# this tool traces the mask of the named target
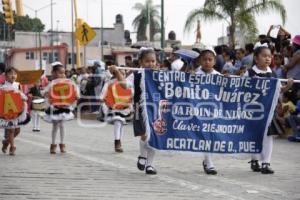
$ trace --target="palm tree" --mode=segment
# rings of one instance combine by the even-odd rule
[[[239,27],[241,31],[242,35],[247,35],[252,34],[256,35],[257,31],[257,26],[255,18],[255,15],[259,14],[263,14],[271,11],[275,11],[280,13],[283,24],[285,24],[286,18],[286,10],[284,6],[281,2],[281,0],[205,0],[204,7],[197,9],[191,11],[188,16],[185,25],[185,31],[189,31],[194,23],[200,18],[206,21],[222,20],[226,21],[229,27],[230,44],[234,49],[235,45],[235,32],[237,27]]]
[[[150,19],[150,41],[153,41],[153,38],[154,34],[160,31],[160,16],[159,11],[160,5],[153,5],[153,4],[152,0],[146,0],[145,3],[146,4],[136,3],[132,9],[136,10],[140,12],[134,19],[132,24],[137,32],[137,41],[143,41],[149,39],[148,37],[147,39],[147,31],[148,19]]]

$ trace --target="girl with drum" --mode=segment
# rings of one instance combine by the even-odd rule
[[[44,111],[45,109],[46,103],[45,105],[45,100],[42,95],[41,93],[40,86],[40,81],[37,81],[32,88],[31,87],[28,93],[28,96],[32,98],[32,104],[31,113],[33,125],[33,132],[40,132],[40,112]]]

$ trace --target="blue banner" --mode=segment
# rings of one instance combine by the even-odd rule
[[[262,150],[262,142],[264,137],[267,133],[268,127],[272,119],[279,95],[280,83],[278,79],[239,77],[227,77],[219,75],[205,75],[193,74],[175,71],[159,71],[145,70],[143,74],[144,77],[142,83],[144,103],[144,116],[146,120],[146,124],[147,132],[150,136],[149,143],[153,148],[160,150],[199,152],[224,153],[228,154],[239,153],[260,153]]]

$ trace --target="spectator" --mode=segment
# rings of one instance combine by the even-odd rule
[[[251,43],[245,45],[246,55],[242,60],[242,64],[243,66],[247,66],[247,68],[251,68],[251,67],[253,63],[253,57],[254,45]]]
[[[283,68],[284,59],[282,55],[278,53],[275,53],[274,56],[274,65],[275,63],[273,70],[276,74],[277,78],[285,78],[285,74]]]
[[[293,131],[293,135],[289,137],[288,138],[289,141],[293,141],[300,142],[300,90],[298,90],[297,95],[298,100],[296,106],[296,112],[295,112],[291,115],[288,118],[288,122],[290,126],[291,126]]]
[[[222,74],[234,75],[236,72],[237,71],[233,64],[233,52],[229,49],[227,49],[223,51],[223,58],[225,62],[225,63],[222,70]]]
[[[290,59],[288,64],[284,65],[284,70],[285,70],[287,74],[287,78],[291,78],[295,80],[300,80],[300,35],[296,35],[292,40],[294,51],[292,58]],[[299,83],[295,83],[293,87],[293,91],[296,92],[299,87],[300,89],[300,85]]]
[[[168,71],[171,70],[171,64],[169,60],[165,59],[164,61],[163,59],[163,62],[161,66],[161,69],[164,70]]]
[[[245,56],[245,50],[242,48],[240,48],[236,50],[236,56],[235,65],[234,65],[237,70],[241,70],[240,69],[242,66],[242,60]]]
[[[275,42],[275,48],[277,53],[280,53],[284,42],[291,38],[291,34],[287,31],[281,26],[280,25],[274,26],[276,25],[271,25],[268,31],[267,36],[268,38],[269,36],[271,40],[274,44]],[[271,31],[275,29],[278,28],[278,30],[277,37],[275,38],[271,36]]]
[[[0,63],[0,84],[4,84],[5,82],[5,73],[6,65],[4,63]]]
[[[221,72],[225,63],[224,59],[223,58],[223,50],[222,46],[217,46],[214,48],[214,52],[215,50],[217,57],[216,55],[216,59],[215,70],[217,70],[219,72]]]
[[[125,56],[125,67],[133,67],[133,61],[131,56]]]

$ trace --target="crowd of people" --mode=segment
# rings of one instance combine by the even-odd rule
[[[155,152],[147,143],[147,136],[140,101],[142,91],[139,86],[141,81],[141,73],[127,68],[149,68],[162,70],[179,71],[198,74],[215,74],[227,76],[272,77],[283,79],[281,94],[268,134],[264,140],[261,164],[257,155],[252,156],[250,163],[253,171],[268,174],[274,173],[270,166],[274,135],[294,141],[300,141],[300,83],[293,83],[293,80],[300,80],[300,35],[296,35],[291,39],[290,33],[280,27],[276,38],[271,37],[269,32],[276,27],[272,26],[266,35],[260,35],[255,43],[246,44],[244,48],[233,49],[226,45],[217,46],[213,48],[193,49],[200,56],[187,60],[176,53],[177,47],[165,60],[159,61],[159,52],[151,48],[142,48],[136,60],[131,56],[125,56],[125,64],[126,70],[116,67],[117,63],[108,60],[105,64],[96,63],[92,66],[66,71],[63,65],[58,62],[52,63],[52,81],[56,79],[65,78],[72,80],[78,89],[78,99],[75,108],[80,112],[98,113],[99,120],[108,122],[114,125],[114,133],[115,139],[114,148],[116,152],[123,152],[122,143],[123,128],[129,119],[133,121],[134,136],[140,136],[139,146],[140,152],[137,163],[137,168],[147,174],[157,174],[156,170],[152,165],[154,158]],[[66,152],[64,140],[65,131],[63,121],[72,119],[73,106],[59,108],[50,105],[45,111],[48,121],[52,123],[52,141],[50,147],[50,154],[56,154],[56,136],[58,129],[60,133],[60,142],[59,146],[62,153]],[[20,133],[20,128],[17,126],[13,128],[6,128],[2,149],[5,154],[9,145],[9,154],[14,156],[16,148],[13,140]],[[27,96],[23,100],[39,98],[47,98],[48,90],[47,86],[38,82],[26,91],[22,90]],[[16,85],[16,70],[10,67],[6,68],[1,63],[0,74],[0,82],[3,86],[12,84]],[[213,162],[211,154],[205,154],[203,162],[204,171],[208,174],[218,174]],[[33,123],[33,131],[40,132],[39,121],[39,112],[29,106]],[[128,94],[129,98],[119,96],[115,93]],[[21,90],[20,86],[14,86],[16,90]]]

